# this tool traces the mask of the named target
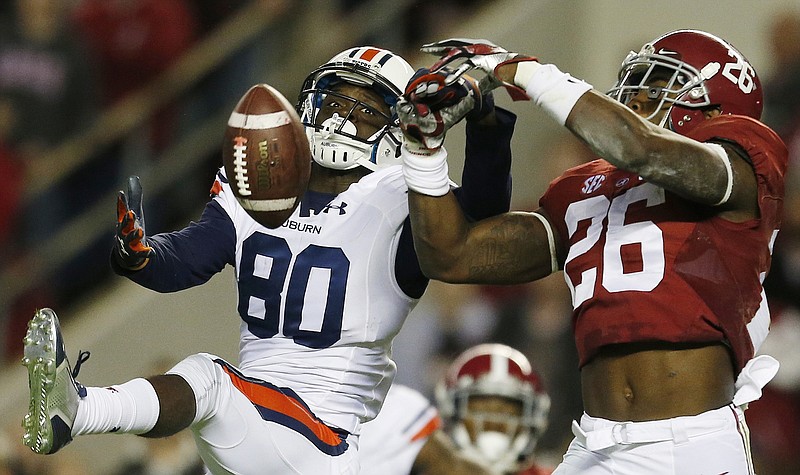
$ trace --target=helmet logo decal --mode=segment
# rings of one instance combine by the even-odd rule
[[[388,51],[375,48],[366,48],[364,49],[354,49],[349,55],[355,65],[356,64],[377,72],[390,60],[395,56]],[[382,53],[384,55],[379,59],[375,59]]]
[[[755,83],[754,79],[755,75],[755,71],[749,63],[745,61],[742,57],[729,50],[729,54],[737,61],[734,62],[726,63],[723,69],[722,75],[738,86],[743,93],[748,94],[752,92],[755,88]],[[738,74],[734,73],[738,71]]]
[[[721,68],[720,64],[717,62],[711,62],[704,66],[700,71],[702,79],[707,80],[712,78],[718,73]]]

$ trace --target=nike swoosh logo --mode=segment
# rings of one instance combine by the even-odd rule
[[[675,51],[667,50],[663,48],[661,48],[657,53],[661,55],[676,55],[679,54]],[[723,475],[725,474],[720,474]]]

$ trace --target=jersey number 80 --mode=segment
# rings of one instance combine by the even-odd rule
[[[271,338],[279,333],[281,307],[283,306],[283,335],[301,345],[316,349],[330,347],[340,339],[341,335],[346,288],[350,262],[341,249],[314,245],[310,245],[297,255],[292,266],[292,255],[289,245],[283,238],[255,232],[243,242],[238,285],[239,302],[238,309],[241,318],[247,323],[249,331],[260,338]],[[321,326],[318,331],[301,328],[307,296],[311,292],[314,299],[325,299]],[[329,276],[327,284],[327,294],[323,295],[320,289],[309,289],[313,270],[325,271]],[[281,296],[286,286],[285,301]],[[266,261],[269,266],[258,266]]]

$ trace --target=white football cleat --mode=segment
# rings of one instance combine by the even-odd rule
[[[23,443],[38,454],[52,454],[72,441],[71,430],[77,413],[79,398],[86,397],[86,388],[75,381],[80,365],[89,357],[89,352],[81,352],[74,373],[66,355],[58,318],[53,310],[46,308],[37,311],[28,324],[28,328],[24,341],[24,356],[22,362],[28,369],[30,396],[29,409],[22,422],[24,430]]]

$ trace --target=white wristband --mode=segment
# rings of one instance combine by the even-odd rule
[[[517,63],[517,69],[514,78],[514,84],[522,89],[526,89],[527,86],[535,72],[540,69],[543,65],[537,61],[525,61]]]
[[[517,70],[514,80],[515,84],[525,89],[528,96],[539,106],[560,124],[564,125],[569,114],[580,97],[589,90],[593,88],[590,84],[574,78],[570,75],[559,70],[554,64],[543,64],[533,61],[525,61],[517,64]]]
[[[402,148],[403,173],[408,188],[419,193],[431,196],[442,196],[448,193],[450,189],[449,171],[447,161],[447,152],[443,147],[430,154],[415,153],[404,144]]]

